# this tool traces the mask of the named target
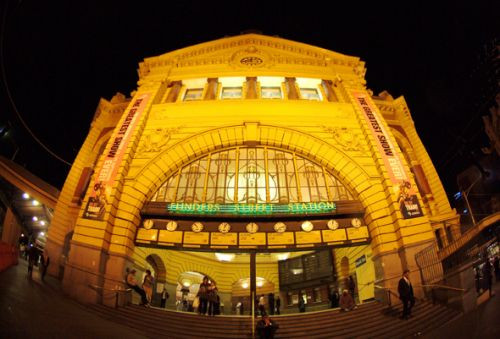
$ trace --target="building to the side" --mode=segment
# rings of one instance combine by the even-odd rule
[[[63,276],[63,286],[69,295],[84,302],[114,304],[114,299],[107,298],[103,290],[122,288],[126,268],[135,267],[139,273],[151,268],[156,278],[156,291],[168,288],[171,304],[182,299],[192,300],[201,278],[207,276],[216,283],[227,314],[233,311],[237,300],[249,304],[250,292],[280,295],[284,311],[295,310],[300,295],[311,309],[319,309],[327,303],[330,290],[345,288],[348,276],[356,283],[356,299],[361,302],[383,295],[383,288],[395,289],[403,270],[409,268],[414,286],[418,287],[420,278],[414,255],[448,233],[458,237],[460,229],[457,213],[452,209],[433,164],[416,131],[410,111],[403,97],[395,98],[385,91],[376,97],[366,86],[365,65],[359,58],[280,38],[254,34],[245,34],[200,44],[146,59],[140,63],[138,86],[129,99],[120,94],[99,103],[87,137],[71,169],[57,202],[46,246],[53,263],[49,268],[51,274]]]

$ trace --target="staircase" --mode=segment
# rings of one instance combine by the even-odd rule
[[[363,304],[351,312],[340,312],[338,309],[291,315],[271,316],[280,325],[276,335],[276,339],[311,338],[401,338],[418,336],[429,332],[460,316],[458,312],[440,305],[417,301],[412,311],[413,317],[408,320],[399,319],[402,309],[401,305],[391,307],[377,302]],[[252,322],[250,316],[219,316],[211,317],[194,314],[133,305],[116,309],[100,305],[90,305],[89,307],[93,312],[113,321],[124,324],[151,338],[173,338],[177,339],[200,338],[251,338],[251,330]]]

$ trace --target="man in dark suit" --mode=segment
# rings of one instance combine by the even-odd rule
[[[403,304],[403,310],[402,319],[408,319],[411,315],[411,310],[414,305],[415,301],[412,285],[409,279],[409,270],[406,269],[403,274],[403,277],[399,280],[398,287],[398,292],[401,300]]]

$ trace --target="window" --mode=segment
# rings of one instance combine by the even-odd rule
[[[281,87],[261,87],[261,98],[268,99],[282,99],[282,96]]]
[[[186,101],[190,101],[201,100],[202,98],[203,92],[203,88],[195,88],[191,89],[187,89],[184,96],[183,100]]]
[[[318,90],[315,88],[300,88],[300,94],[302,99],[308,100],[312,100],[319,101],[321,100]]]
[[[224,87],[222,88],[221,99],[241,99],[242,97],[242,87]]]
[[[313,298],[314,302],[320,302],[322,301],[321,294],[321,290],[318,286],[318,288],[314,288],[313,291]]]
[[[292,152],[270,147],[239,147],[225,150],[213,152],[188,164],[163,183],[151,200],[153,201],[176,202],[184,202],[188,203],[197,202],[222,204],[227,203],[243,203],[256,204],[266,203],[283,204],[299,202],[314,202],[344,200],[354,200],[351,193],[340,180],[330,173],[322,166]]]

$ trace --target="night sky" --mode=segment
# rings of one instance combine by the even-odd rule
[[[136,88],[138,63],[143,59],[199,43],[240,34],[243,30],[256,29],[267,35],[280,37],[359,57],[366,62],[368,87],[376,94],[387,89],[394,97],[405,95],[419,134],[437,168],[449,195],[456,191],[456,173],[470,163],[471,158],[487,140],[482,128],[481,113],[474,105],[477,83],[472,81],[479,57],[486,44],[499,37],[500,21],[499,1],[423,1],[401,2],[397,5],[382,1],[368,7],[364,2],[354,2],[349,9],[332,0],[329,7],[320,2],[194,1],[162,1],[163,5],[146,1],[129,2],[119,1],[69,1],[7,0],[2,5],[2,79],[6,78],[11,97],[19,113],[33,132],[49,149],[68,162],[73,161],[88,132],[91,121],[100,98],[110,99],[118,91],[128,95]],[[0,90],[0,126],[10,126],[9,134],[0,138],[0,154],[15,161],[60,190],[70,168],[45,151],[28,133],[17,116],[2,80]]]

